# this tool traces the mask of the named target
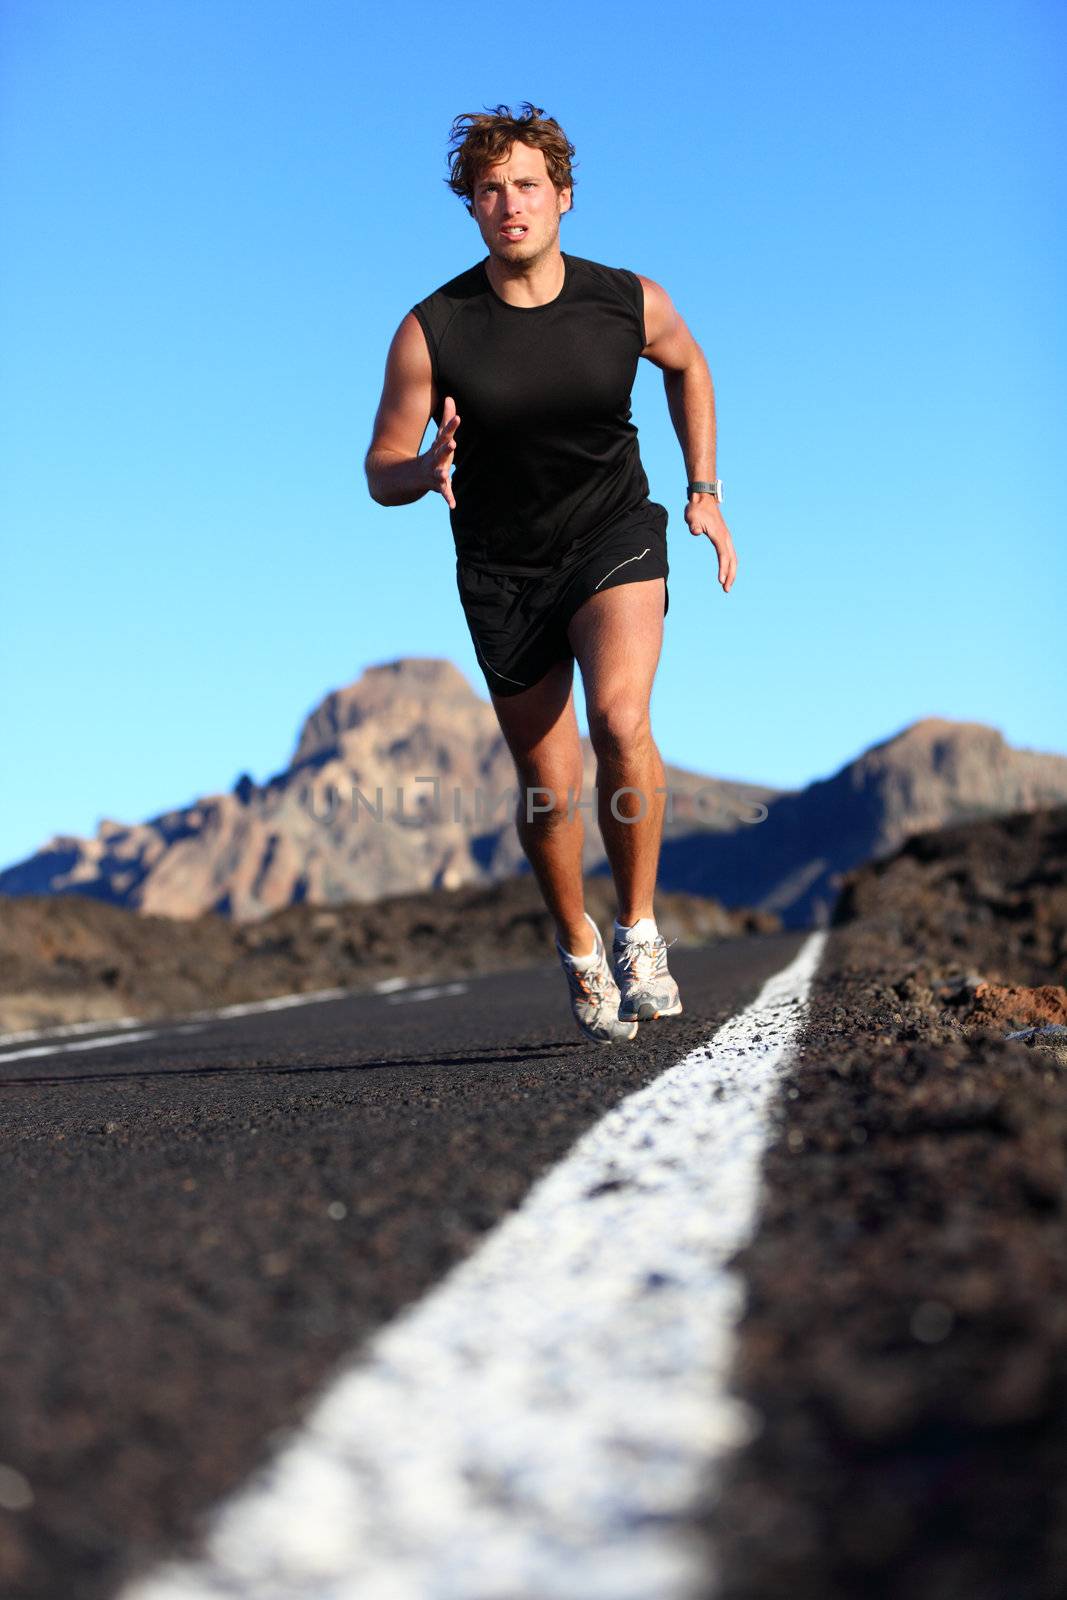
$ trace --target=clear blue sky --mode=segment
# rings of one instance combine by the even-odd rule
[[[544,2],[531,9],[286,0],[10,0],[1,9],[2,400],[4,796],[0,864],[20,859],[56,831],[92,833],[100,816],[132,821],[285,765],[304,714],[368,665],[409,653],[452,657],[485,694],[458,602],[447,506],[438,495],[396,510],[369,500],[362,469],[390,335],[412,303],[485,254],[475,223],[444,184],[448,127],[456,113],[529,99],[560,120],[577,149],[575,209],[561,224],[562,249],[644,273],[666,286],[706,352],[717,388],[720,472],[740,569],[729,597],[720,591],[710,542],[690,538],[683,520],[685,471],[656,370],[642,362],[633,402],[652,494],[670,509],[671,609],[652,708],[664,757],[714,775],[801,786],[924,714],[990,722],[1019,746],[1065,750],[1063,170],[1066,8],[1052,0],[666,0],[649,6]]]

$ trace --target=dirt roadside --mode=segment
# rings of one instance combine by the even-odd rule
[[[720,1499],[706,1521],[721,1574],[717,1600],[897,1600],[1056,1600],[1067,1591],[1067,1054],[1062,1028],[1067,1012],[1067,808],[942,830],[912,839],[894,858],[849,875],[813,989],[809,1018],[764,1167],[764,1208],[756,1236],[733,1262],[748,1282],[735,1389],[756,1411],[759,1432],[729,1463]]]

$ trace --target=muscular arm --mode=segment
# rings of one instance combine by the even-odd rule
[[[715,477],[716,433],[714,393],[710,371],[702,350],[663,288],[652,280],[640,277],[645,297],[645,325],[646,343],[641,355],[663,370],[663,381],[669,410],[684,456],[688,481],[713,481]]]
[[[364,464],[370,495],[379,505],[392,506],[411,504],[436,486],[427,454],[419,455],[419,448],[432,414],[437,410],[430,357],[423,331],[415,315],[409,311],[401,323],[389,347],[382,395],[375,419],[372,438]]]
[[[709,367],[700,347],[661,285],[638,275],[644,292],[645,346],[640,354],[661,369],[669,412],[683,452],[688,481],[715,481],[716,431],[714,391]],[[736,576],[737,560],[730,534],[715,496],[696,492],[687,501],[684,518],[692,534],[707,534],[716,550],[719,563],[718,580],[727,594]]]

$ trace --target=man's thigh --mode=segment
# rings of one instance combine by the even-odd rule
[[[582,754],[573,695],[573,659],[569,657],[555,663],[536,684],[518,693],[502,696],[490,690],[490,696],[502,732],[522,781],[559,788],[561,794],[569,784],[576,787],[581,782]]]
[[[621,583],[592,595],[576,610],[569,623],[567,637],[582,672],[588,715],[593,719],[601,709],[620,702],[647,707],[662,648],[664,621],[665,579],[657,578]]]

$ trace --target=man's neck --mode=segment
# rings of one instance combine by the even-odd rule
[[[485,269],[492,288],[503,299],[516,306],[531,307],[548,303],[558,297],[565,283],[566,270],[563,256],[557,245],[555,250],[533,261],[514,264],[502,261],[490,252],[485,261]]]

